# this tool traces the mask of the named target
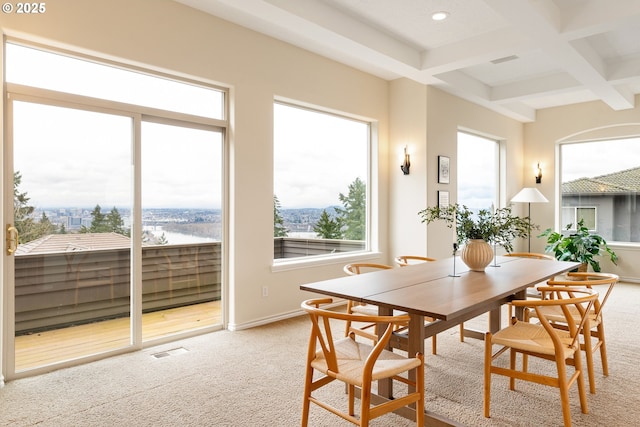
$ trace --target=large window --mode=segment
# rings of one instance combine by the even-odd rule
[[[560,228],[569,232],[576,229],[577,222],[582,220],[585,226],[604,237],[607,241],[640,242],[640,215],[638,201],[638,193],[640,189],[640,137],[575,143],[560,144],[561,221]]]
[[[464,132],[458,132],[457,169],[457,188],[458,194],[457,203],[467,206],[470,210],[477,212],[482,209],[490,209],[497,206],[498,193],[499,161],[499,145],[497,141]]]
[[[277,102],[274,105],[274,259],[329,255],[344,252],[368,249],[368,217],[370,124],[359,120]]]
[[[208,331],[222,328],[223,145],[226,126],[224,90],[191,81],[183,81],[52,51],[6,43],[7,135],[4,175],[5,216],[15,232],[7,233],[12,240],[13,256],[4,258],[6,276],[2,286],[12,286],[13,319],[6,322],[3,333],[16,338],[3,348],[8,379],[21,372],[67,362],[103,352],[145,344],[198,329]]]

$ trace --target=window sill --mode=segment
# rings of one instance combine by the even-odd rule
[[[281,261],[275,261],[271,268],[272,272],[277,272],[329,265],[339,264],[341,265],[356,261],[376,259],[383,255],[379,252],[353,252],[339,255],[319,256],[310,257],[285,259]]]

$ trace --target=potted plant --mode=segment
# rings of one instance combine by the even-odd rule
[[[570,261],[579,262],[583,265],[577,271],[587,271],[589,264],[595,272],[600,272],[601,268],[598,257],[607,254],[613,264],[617,266],[618,256],[608,246],[606,240],[598,234],[590,233],[588,229],[584,224],[584,220],[580,219],[577,224],[577,228],[576,232],[567,235],[554,231],[550,228],[541,233],[538,237],[546,237],[547,241],[545,251],[554,255],[557,260],[564,261]],[[573,224],[566,225],[566,230],[570,230]]]
[[[459,245],[466,244],[461,254],[463,260],[473,271],[483,271],[493,257],[493,252],[489,244],[501,245],[508,253],[513,250],[512,241],[516,238],[523,238],[528,236],[531,228],[538,227],[529,223],[528,218],[523,218],[513,215],[510,207],[501,208],[494,210],[482,209],[476,214],[464,205],[453,204],[445,207],[438,206],[425,208],[418,213],[423,223],[429,223],[439,220],[443,220],[450,229],[455,226],[456,234],[456,240]],[[478,265],[472,260],[468,259],[470,248],[476,246],[485,248],[476,250],[483,252],[482,256],[476,255],[483,260],[478,260]],[[468,260],[475,265],[470,266]]]

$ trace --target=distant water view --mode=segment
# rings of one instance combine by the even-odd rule
[[[222,240],[222,212],[218,209],[192,209],[158,208],[156,209],[143,209],[142,214],[142,228],[144,233],[153,236],[154,240],[161,241],[163,234],[167,245],[217,242]],[[44,213],[52,223],[59,227],[64,227],[68,233],[77,233],[83,227],[90,227],[92,219],[91,213],[93,208],[86,207],[80,208],[61,207],[56,208],[36,209],[33,214],[33,218],[40,218]],[[313,229],[319,219],[323,209],[315,208],[306,208],[302,209],[285,209],[281,211],[285,227],[288,231],[288,237],[310,239],[319,238]],[[131,228],[130,212],[128,208],[118,207],[119,212],[123,219],[125,228]],[[326,210],[333,213],[333,207],[327,207]],[[108,213],[111,208],[105,208],[102,213]]]
[[[220,241],[221,240],[209,237],[204,237],[191,234],[186,234],[177,232],[169,231],[165,231],[162,226],[145,226],[142,230],[150,233],[158,239],[162,239],[163,234],[168,244],[174,245],[177,244],[203,243]]]

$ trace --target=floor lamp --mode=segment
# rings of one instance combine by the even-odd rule
[[[526,187],[521,190],[511,199],[511,202],[520,203],[528,203],[528,216],[529,220],[528,241],[528,252],[531,252],[530,241],[531,243],[531,203],[547,203],[548,201],[545,197],[540,191],[535,188],[530,187]]]

